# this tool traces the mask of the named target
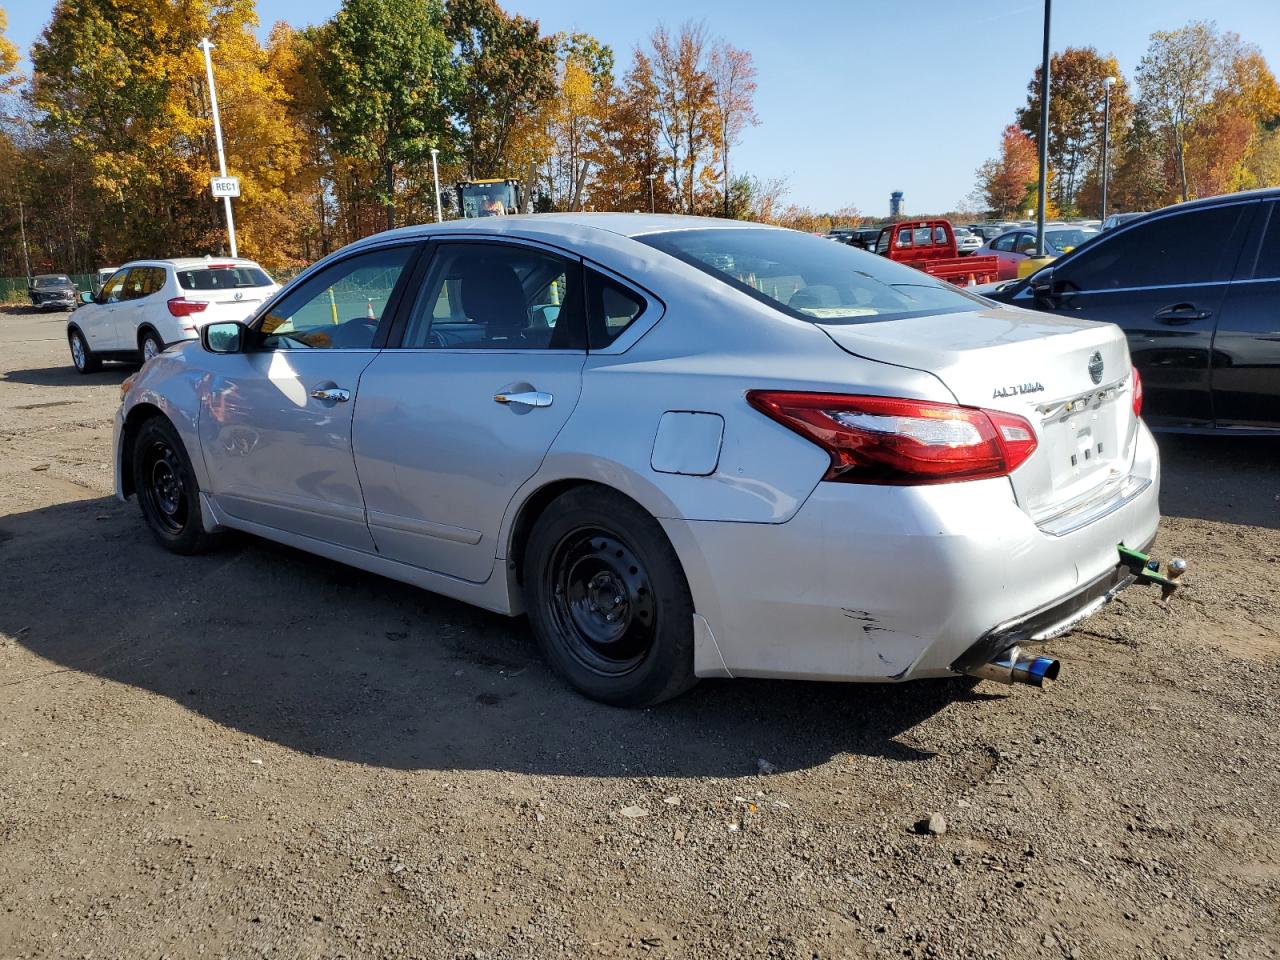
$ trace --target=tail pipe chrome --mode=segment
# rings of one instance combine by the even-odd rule
[[[1019,646],[1015,645],[1007,649],[993,660],[965,669],[965,673],[980,678],[1007,684],[1022,683],[1043,688],[1045,681],[1056,680],[1060,672],[1060,662],[1052,658],[1024,654]]]

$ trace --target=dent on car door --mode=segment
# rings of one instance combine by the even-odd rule
[[[1144,416],[1156,426],[1208,426],[1214,421],[1210,371],[1210,352],[1216,320],[1256,201],[1174,212],[1115,231],[1056,264],[1052,275],[1053,293],[1034,304],[1040,309],[1115,323],[1125,330],[1133,362],[1142,374],[1146,396]],[[1216,244],[1206,253],[1204,237],[1216,237]]]
[[[374,550],[364,516],[364,504],[351,450],[351,425],[361,374],[377,354],[407,278],[407,267],[419,248],[411,243],[357,253],[327,267],[298,284],[257,321],[246,352],[207,356],[199,434],[217,509],[237,520],[359,550]]]
[[[500,242],[453,242],[438,245],[400,331],[364,374],[353,429],[353,443],[373,536],[380,555],[475,583],[490,577],[498,550],[496,539],[503,514],[518,488],[537,471],[551,444],[577,403],[586,355],[585,313],[581,262],[536,247]]]
[[[1269,202],[1255,216],[1254,236],[1246,244],[1235,276],[1221,307],[1212,352],[1212,376],[1216,422],[1223,426],[1280,428],[1280,202]]]

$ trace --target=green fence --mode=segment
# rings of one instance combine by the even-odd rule
[[[22,277],[2,277],[0,281],[0,302],[7,303],[29,303],[28,286],[26,278]],[[69,277],[76,285],[78,291],[94,292],[94,274],[73,274]]]
[[[27,278],[20,277],[0,277],[0,303],[29,303]],[[76,285],[78,291],[95,292],[95,274],[70,274],[70,278]],[[307,267],[299,266],[266,271],[278,282],[283,285]]]

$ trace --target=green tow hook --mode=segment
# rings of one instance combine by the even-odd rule
[[[1121,564],[1127,568],[1138,583],[1159,585],[1161,589],[1162,599],[1168,599],[1181,585],[1176,582],[1187,570],[1187,562],[1180,558],[1172,558],[1166,566],[1166,573],[1160,573],[1160,562],[1141,552],[1119,544],[1118,549]]]

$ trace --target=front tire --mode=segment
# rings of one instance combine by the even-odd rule
[[[524,558],[524,593],[531,626],[546,660],[573,688],[593,699],[616,706],[643,707],[677,696],[697,683],[693,671],[693,602],[679,559],[658,522],[633,501],[611,490],[595,487],[574,488],[551,503],[533,525]]]
[[[73,364],[79,373],[83,375],[98,372],[101,368],[101,360],[92,353],[82,332],[74,328],[68,332],[68,341]]]
[[[216,539],[204,530],[197,480],[181,439],[171,424],[159,415],[143,423],[133,444],[132,459],[134,486],[144,520],[163,547],[176,554],[191,555],[206,551]]]

